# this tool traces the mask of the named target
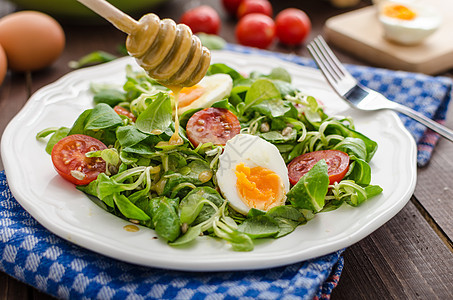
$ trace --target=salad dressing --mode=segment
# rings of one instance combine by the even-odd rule
[[[150,133],[154,135],[159,135],[163,133],[163,131],[158,129],[155,129],[150,132]]]
[[[126,231],[131,232],[135,232],[139,231],[139,227],[138,227],[135,225],[127,225],[123,226],[123,229]]]
[[[203,183],[208,182],[210,179],[211,181],[212,175],[213,177],[213,173],[210,169],[209,171],[205,171],[201,172],[200,173],[198,177],[198,181],[199,180]]]
[[[179,132],[179,126],[180,128],[178,112],[179,95],[182,88],[182,86],[176,86],[168,85],[167,88],[169,88],[172,92],[174,96],[175,100],[175,118],[174,122],[175,126],[175,130],[169,141],[163,141],[159,142],[156,146],[168,146],[172,145],[175,146],[182,145],[184,142],[182,138],[180,137]]]

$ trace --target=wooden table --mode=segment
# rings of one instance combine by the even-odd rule
[[[332,299],[453,299],[453,205],[453,143],[441,139],[427,168],[418,169],[418,180],[414,195],[405,207],[391,220],[367,237],[347,249],[344,254],[345,266],[338,287],[334,289]],[[67,41],[65,51],[52,67],[32,74],[31,79],[22,74],[9,74],[0,89],[0,135],[9,122],[27,101],[30,94],[71,71],[67,65],[70,60],[75,60],[88,53],[97,50],[115,52],[118,45],[124,43],[125,35],[104,22],[104,26],[84,26],[64,25]],[[323,24],[329,17],[342,13],[348,10],[334,8],[327,1],[315,0],[306,0],[298,1],[281,0],[272,2],[276,13],[285,7],[296,6],[306,11],[312,19],[313,27],[310,39],[322,32]],[[188,1],[184,0],[173,0],[154,11],[162,17],[171,17],[178,20],[183,10],[200,3],[210,3],[220,12],[223,22],[220,35],[229,42],[235,43],[234,30],[235,21],[227,18],[222,11],[219,0]],[[50,297],[0,272],[0,299],[49,299]],[[272,46],[271,50],[283,52],[292,52],[302,56],[309,56],[305,46],[289,49],[276,44]],[[348,63],[365,64],[346,54],[336,50],[341,60]],[[11,6],[0,0],[0,16],[11,11]],[[450,110],[447,125],[453,129],[453,110]],[[370,1],[364,1],[353,9],[368,5]],[[451,73],[441,75],[453,77]],[[0,161],[0,171],[4,167]]]

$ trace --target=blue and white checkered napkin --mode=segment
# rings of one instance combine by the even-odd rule
[[[111,259],[72,244],[54,235],[39,224],[16,202],[9,189],[4,171],[0,171],[0,270],[44,292],[62,299],[213,299],[328,299],[333,288],[337,285],[343,266],[342,250],[332,254],[287,266],[257,271],[198,273],[174,271],[138,266]]]
[[[353,65],[346,65],[346,67],[359,82],[368,87],[381,93],[389,99],[409,107],[440,123],[444,123],[452,92],[453,81],[449,78],[443,77],[435,77],[422,74]],[[426,130],[425,126],[403,115],[399,115],[406,127],[413,135],[418,146],[418,155],[417,160],[418,166],[422,167],[427,165],[431,157],[432,152],[438,140],[439,136],[430,130]],[[241,46],[240,45],[228,44],[226,49],[231,51],[272,56],[301,65],[315,67],[316,66],[312,59],[298,56],[278,53]]]

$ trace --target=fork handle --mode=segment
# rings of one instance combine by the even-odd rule
[[[444,126],[439,123],[434,121],[412,109],[407,107],[403,105],[395,105],[392,109],[408,116],[424,125],[435,132],[439,134],[448,140],[453,142],[453,130],[450,129]]]

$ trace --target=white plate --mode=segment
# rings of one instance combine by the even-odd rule
[[[57,235],[76,244],[102,254],[121,260],[142,265],[172,269],[195,271],[207,271],[261,269],[289,264],[327,254],[351,245],[361,240],[386,222],[402,209],[414,192],[416,181],[416,149],[414,141],[395,114],[390,112],[367,113],[351,110],[333,93],[317,70],[300,66],[275,58],[221,51],[215,51],[213,55],[213,62],[223,62],[243,72],[258,70],[269,73],[271,66],[282,66],[290,72],[297,87],[325,103],[328,114],[352,115],[357,129],[378,142],[379,148],[371,163],[372,171],[372,183],[380,185],[384,190],[382,194],[356,208],[345,205],[335,211],[319,214],[305,225],[299,227],[292,233],[280,239],[258,241],[254,250],[250,252],[233,252],[227,242],[208,237],[200,237],[191,247],[179,248],[171,247],[156,237],[153,230],[143,227],[137,232],[129,232],[123,229],[127,222],[102,210],[72,185],[64,180],[54,171],[50,157],[44,150],[45,143],[36,140],[35,134],[45,128],[55,126],[70,126],[82,111],[92,106],[92,96],[89,91],[90,82],[116,83],[121,84],[125,81],[125,65],[136,63],[130,58],[120,59],[110,63],[73,72],[36,92],[16,117],[10,122],[3,135],[1,147],[3,162],[11,190],[16,199],[38,222]]]

